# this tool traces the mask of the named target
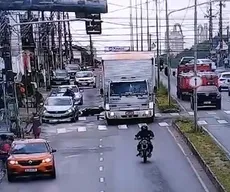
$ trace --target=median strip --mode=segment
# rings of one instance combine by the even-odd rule
[[[171,103],[169,106],[168,99],[168,91],[166,87],[164,86],[162,82],[160,82],[160,85],[157,91],[156,97],[156,101],[159,111],[163,113],[171,113],[180,112],[179,107],[176,101],[171,97]]]
[[[198,132],[194,130],[194,122],[189,119],[179,119],[173,122],[174,129],[175,127],[182,136],[190,148],[194,155],[195,155],[205,171],[219,192],[230,192],[230,162],[225,153],[211,137],[201,126]]]

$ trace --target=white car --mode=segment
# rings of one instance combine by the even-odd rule
[[[92,71],[80,71],[76,73],[75,80],[74,84],[80,86],[93,86],[91,87],[96,88],[96,78],[93,73]]]
[[[220,91],[227,90],[228,90],[229,86],[230,74],[230,72],[222,72],[224,73],[220,73],[219,76],[219,80],[218,85],[219,83],[219,89]]]
[[[211,66],[212,70],[216,70],[217,67],[216,66],[215,62],[214,62],[210,59],[197,59],[197,64],[211,64]],[[189,62],[190,63],[194,63],[194,59]]]

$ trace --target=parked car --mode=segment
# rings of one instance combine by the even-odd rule
[[[63,85],[69,85],[70,83],[70,78],[67,71],[65,70],[56,70],[55,72],[54,70],[54,75],[51,80],[51,86],[53,87]]]
[[[57,151],[53,149],[52,149],[48,142],[44,139],[27,139],[23,140],[17,140],[12,143],[11,151],[10,151],[6,166],[7,170],[7,175],[9,183],[14,181],[16,177],[23,176],[48,176],[53,179],[56,179],[55,158],[53,153]]]
[[[83,92],[82,88],[81,91],[77,85],[62,85],[64,86],[59,86],[57,91],[57,95],[61,96],[66,92],[67,88],[71,88],[75,94],[75,96],[74,100],[75,104],[77,104],[82,105],[83,103]]]
[[[91,87],[96,88],[96,75],[95,77],[92,71],[80,71],[76,73],[75,80],[75,85],[82,86],[93,86]]]
[[[45,101],[43,114],[42,117],[42,121],[45,122],[63,122],[70,121],[75,122],[78,120],[79,116],[79,110],[77,104],[75,104],[73,99],[71,97],[65,96],[58,96],[54,97],[50,97]]]
[[[220,73],[219,76],[219,83],[218,81],[219,85],[219,91],[224,91],[228,90],[229,85],[228,80],[230,80],[230,72],[222,72],[224,73]]]
[[[216,109],[221,109],[221,94],[216,86],[201,86],[197,88],[197,108],[212,107],[216,107]],[[194,109],[194,98],[192,95],[191,100],[191,108]]]
[[[70,79],[74,79],[77,72],[78,71],[80,71],[81,67],[77,64],[68,64],[66,67],[66,69],[70,77]]]

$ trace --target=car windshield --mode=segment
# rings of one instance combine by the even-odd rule
[[[18,144],[18,143],[14,145],[14,144],[12,145],[11,154],[26,154],[43,153],[47,153],[48,151],[47,145],[43,142],[38,142],[34,143],[22,143]]]
[[[67,88],[71,88],[69,87],[59,87],[58,90],[59,93],[65,93],[67,89]],[[79,92],[79,90],[77,86],[73,86],[75,87],[71,87],[73,91],[73,92],[77,93],[75,92]]]
[[[218,92],[218,88],[215,86],[201,86],[197,88],[197,92]]]
[[[147,90],[147,85],[146,81],[140,81],[138,82],[115,82],[110,84],[110,96],[120,96],[137,95],[146,95],[148,93]]]
[[[56,74],[55,72],[56,76],[61,76],[66,77],[67,75],[67,73],[65,72],[56,72]]]
[[[70,98],[64,98],[66,97],[60,98],[54,98],[56,97],[52,98],[51,97],[47,99],[45,105],[48,106],[65,106],[72,105],[72,99]]]
[[[80,78],[85,77],[93,77],[93,73],[92,72],[82,71],[80,73],[79,71],[76,75],[76,77]]]

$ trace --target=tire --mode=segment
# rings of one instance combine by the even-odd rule
[[[71,120],[71,122],[76,122],[78,118],[78,116],[75,116],[75,113]]]
[[[14,182],[15,180],[15,176],[14,176],[7,172],[7,178],[8,182]]]
[[[52,179],[56,179],[56,171],[55,166],[54,168],[51,174],[50,175],[51,180]]]
[[[92,86],[94,87],[92,88],[96,88],[96,84]]]
[[[113,120],[109,119],[106,119],[107,123],[107,125],[115,125],[115,123],[116,121],[112,119]]]
[[[143,157],[143,162],[146,163],[147,161],[147,157],[146,152],[144,152]]]
[[[219,101],[216,106],[216,109],[221,110],[221,101]]]

